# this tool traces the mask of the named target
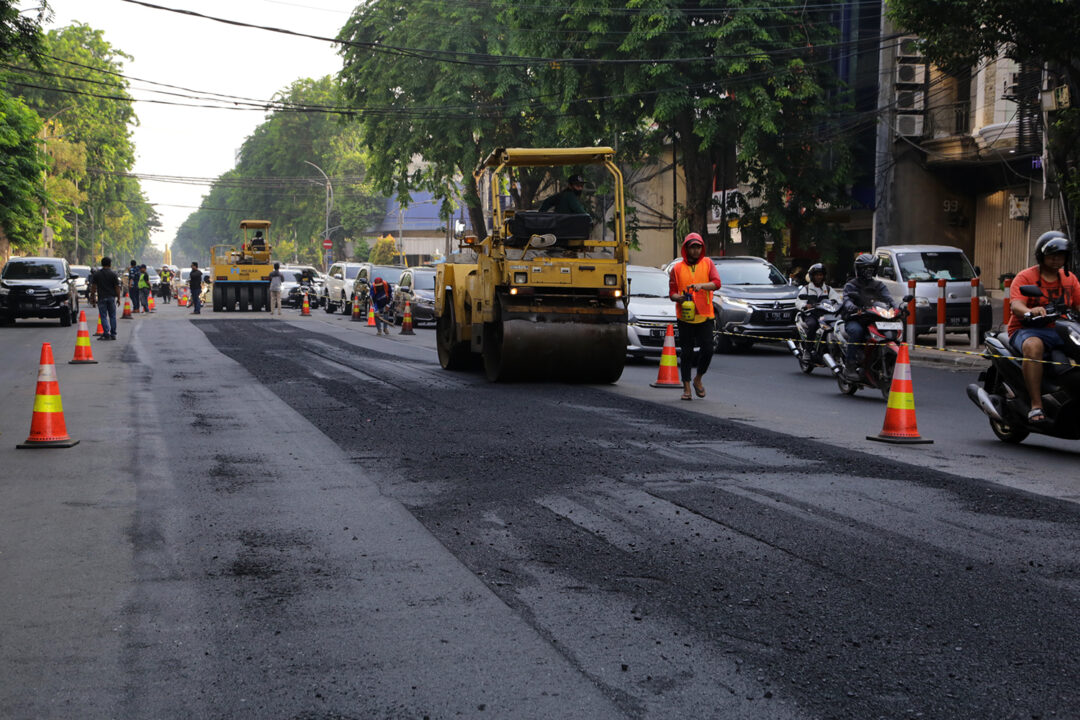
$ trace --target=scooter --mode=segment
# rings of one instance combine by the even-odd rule
[[[1045,327],[1052,323],[1056,332],[1065,342],[1064,349],[1053,349],[1044,367],[1042,385],[1042,406],[1047,421],[1033,424],[1027,420],[1032,406],[1023,376],[1023,356],[1011,346],[1006,332],[985,337],[986,355],[991,365],[979,375],[979,382],[968,385],[966,391],[969,398],[987,415],[992,431],[1001,441],[1020,444],[1032,432],[1065,439],[1080,439],[1080,323],[1080,315],[1075,310],[1056,303],[1049,303],[1046,316],[1024,315],[1020,323],[1026,327]],[[1038,285],[1024,285],[1019,290],[1026,297],[1044,297]]]
[[[799,340],[788,339],[785,344],[796,358],[803,373],[811,374],[816,367],[827,367],[824,358],[828,345],[831,341],[832,327],[838,316],[840,305],[836,300],[824,298],[817,303],[805,306],[797,312],[795,324]],[[816,318],[818,323],[817,331],[810,337],[807,321],[811,318]]]
[[[850,341],[845,331],[845,319],[836,319],[828,349],[823,359],[836,377],[841,394],[852,395],[861,388],[877,388],[886,400],[891,388],[892,378],[899,349],[898,343],[902,341],[908,298],[904,298],[904,304],[899,310],[882,301],[874,301],[869,307],[846,319],[860,321],[867,329],[861,356],[861,371],[858,380],[848,379],[846,371],[846,349]]]

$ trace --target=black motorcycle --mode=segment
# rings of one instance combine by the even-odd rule
[[[798,311],[795,322],[798,340],[788,339],[785,344],[796,358],[803,373],[811,374],[816,367],[827,367],[824,357],[831,339],[832,328],[837,319],[841,305],[835,300],[823,296],[818,302],[806,305]],[[810,318],[817,319],[818,328],[811,338],[808,323]],[[804,295],[799,298],[811,302],[812,298]]]
[[[1025,313],[1020,322],[1024,327],[1045,327],[1052,323],[1056,332],[1064,341],[1064,349],[1053,349],[1043,370],[1042,389],[1042,406],[1046,418],[1044,422],[1033,423],[1028,420],[1031,404],[1024,380],[1022,354],[1012,347],[1005,332],[985,337],[986,355],[992,365],[980,374],[978,383],[967,385],[966,394],[988,417],[992,431],[1002,442],[1021,443],[1031,432],[1067,439],[1080,439],[1080,348],[1080,313],[1059,303],[1049,303],[1044,317]],[[1026,297],[1043,297],[1043,291],[1036,285],[1024,285],[1019,290]]]
[[[871,305],[846,319],[861,322],[867,330],[863,344],[859,351],[861,371],[857,380],[849,378],[846,369],[847,346],[850,341],[845,334],[845,319],[841,318],[834,323],[828,350],[823,359],[836,376],[840,390],[843,394],[852,395],[860,388],[876,388],[888,399],[899,348],[899,342],[903,342],[904,319],[907,314],[906,299],[900,310],[883,301],[874,301]]]

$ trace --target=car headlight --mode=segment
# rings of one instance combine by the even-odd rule
[[[721,299],[722,304],[742,310],[749,310],[751,307],[747,301],[741,299],[725,297]]]
[[[68,294],[68,289],[62,286],[51,289],[51,294],[55,296],[63,296]]]
[[[924,296],[917,296],[915,299],[916,307],[929,307],[931,304],[929,298]]]
[[[980,305],[990,306],[992,303],[991,297],[983,295],[985,296],[980,296],[979,301]]]
[[[631,313],[628,309],[627,320],[628,324],[634,324],[636,321],[636,317],[632,311]]]
[[[5,296],[9,294],[11,289],[6,286],[2,285],[0,285],[0,296]]]

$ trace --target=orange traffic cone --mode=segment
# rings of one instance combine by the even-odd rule
[[[307,293],[304,293],[302,307],[301,316],[310,316],[310,307]]]
[[[367,326],[371,327],[376,325],[375,320],[374,308],[373,305],[369,305],[367,317]]]
[[[931,444],[932,440],[923,439],[918,432],[914,400],[908,346],[902,342],[900,345],[889,394],[886,413],[882,431],[878,436],[866,436],[869,440],[900,444]]]
[[[100,336],[104,335],[103,327],[101,321],[100,314],[97,320],[97,328],[94,336]]]
[[[41,354],[31,428],[28,439],[22,444],[16,445],[17,449],[52,448],[68,448],[78,444],[78,440],[71,439],[67,434],[57,376],[50,343],[43,343]]]
[[[152,313],[156,311],[155,306],[154,296],[152,292],[148,295],[148,312]]]
[[[180,294],[178,297],[178,307],[187,307],[187,299],[185,294]]]
[[[675,346],[673,324],[668,324],[666,330],[658,374],[656,382],[649,384],[653,387],[660,388],[682,388],[683,385],[679,377],[677,352]],[[692,361],[688,357],[687,362]]]
[[[411,312],[411,305],[409,301],[406,301],[401,330],[399,334],[404,335],[414,335],[413,326],[413,320]]]
[[[73,359],[68,364],[97,364],[97,361],[93,358],[91,349],[89,332],[85,315],[85,311],[80,310],[75,350]]]
[[[357,322],[361,321],[363,319],[358,300],[357,295],[354,294],[353,298],[352,307],[351,320]]]
[[[124,298],[123,311],[121,319],[132,319],[132,306],[129,294],[125,291]]]

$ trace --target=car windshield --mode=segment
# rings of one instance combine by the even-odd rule
[[[435,272],[418,272],[413,274],[413,288],[419,290],[434,291],[435,287]]]
[[[943,279],[945,280],[968,281],[975,277],[974,271],[964,254],[960,252],[943,252],[930,251],[926,252],[909,252],[897,253],[897,260],[903,280],[928,281]]]
[[[78,267],[72,266],[70,269],[72,274],[82,278],[88,278],[90,274],[90,268],[86,267]]]
[[[357,275],[360,269],[360,266],[346,266],[345,269],[345,279],[354,279]]]
[[[3,278],[13,280],[40,280],[55,279],[63,277],[62,266],[59,262],[31,262],[9,261],[3,272]]]
[[[397,284],[404,269],[405,268],[381,267],[377,267],[372,270],[373,279],[377,279],[380,278],[391,284]]]
[[[668,274],[661,272],[640,272],[630,271],[628,273],[630,292],[630,297],[646,297],[665,298],[669,296],[669,283]]]
[[[756,285],[787,285],[787,279],[772,264],[748,261],[721,261],[715,263],[719,275],[721,279],[721,286]]]

